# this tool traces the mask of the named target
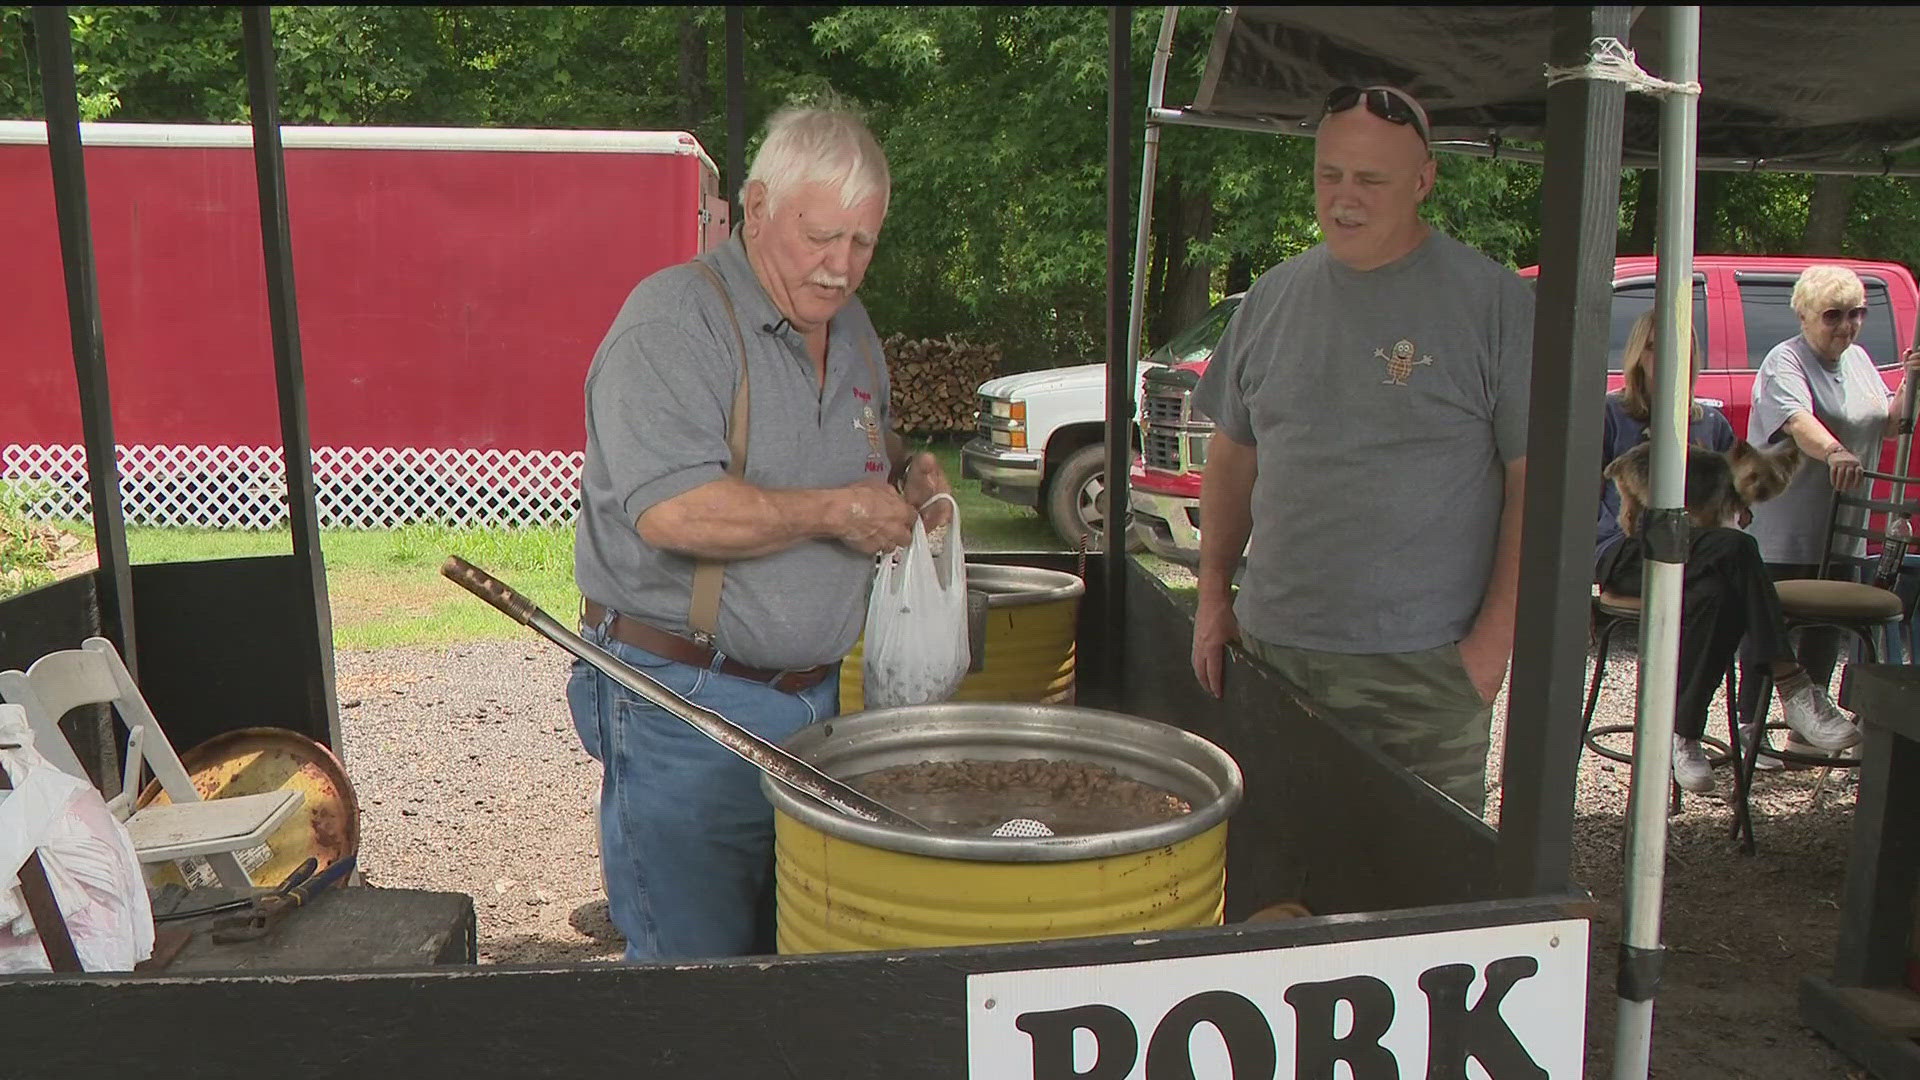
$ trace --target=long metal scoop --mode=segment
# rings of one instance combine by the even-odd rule
[[[925,826],[873,799],[782,748],[741,727],[721,715],[691,703],[621,660],[562,626],[528,598],[458,556],[449,556],[441,569],[443,575],[649,701],[684,720],[705,735],[779,781],[850,817],[886,825],[928,831]]]

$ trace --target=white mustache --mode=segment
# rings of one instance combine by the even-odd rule
[[[849,279],[843,276],[817,274],[807,279],[809,284],[834,289],[845,290],[849,284]]]

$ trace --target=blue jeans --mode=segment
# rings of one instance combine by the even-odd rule
[[[759,788],[760,771],[686,723],[576,659],[566,690],[574,725],[586,751],[604,765],[599,815],[602,870],[612,922],[627,940],[626,960],[709,958],[771,951],[772,809]],[[610,638],[602,626],[584,628],[581,635],[685,698],[777,744],[809,724],[838,712],[838,673],[797,695],[717,671],[674,662]]]

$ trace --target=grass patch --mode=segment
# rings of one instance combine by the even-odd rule
[[[438,574],[447,554],[458,554],[526,594],[563,623],[570,621],[580,601],[573,579],[573,526],[569,525],[511,529],[468,529],[416,524],[387,530],[324,530],[322,540],[336,648],[364,649],[406,646],[438,647],[470,641],[515,639],[529,632]],[[927,447],[941,459],[954,483],[966,548],[973,551],[1052,551],[1063,547],[1046,523],[1033,511],[983,496],[976,482],[960,480],[958,446],[937,443]],[[137,563],[195,561],[291,553],[289,532],[140,527],[128,529],[129,556]]]
[[[48,531],[30,520],[25,511],[30,497],[11,483],[0,483],[0,597],[6,597],[50,584],[56,579],[51,567],[57,555]]]
[[[983,494],[977,481],[961,479],[959,450],[957,446],[936,444],[926,447],[936,453],[953,485],[955,498],[959,506],[964,547],[974,551],[1055,551],[1064,549],[1064,545],[1045,520],[1035,510],[1011,505]]]

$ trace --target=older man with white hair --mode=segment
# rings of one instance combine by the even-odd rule
[[[586,381],[586,449],[575,559],[583,635],[680,695],[776,742],[838,712],[838,666],[861,632],[875,553],[906,545],[919,507],[949,484],[932,454],[909,456],[891,428],[889,383],[878,337],[856,294],[871,261],[888,206],[891,182],[882,149],[858,117],[833,109],[787,109],[772,118],[743,190],[744,220],[734,237],[696,260],[658,272],[633,289],[593,359]],[[600,804],[601,864],[613,923],[626,936],[628,960],[739,955],[769,948],[772,820],[755,769],[672,715],[632,694],[585,664],[576,662],[566,692],[585,749],[604,765]]]

